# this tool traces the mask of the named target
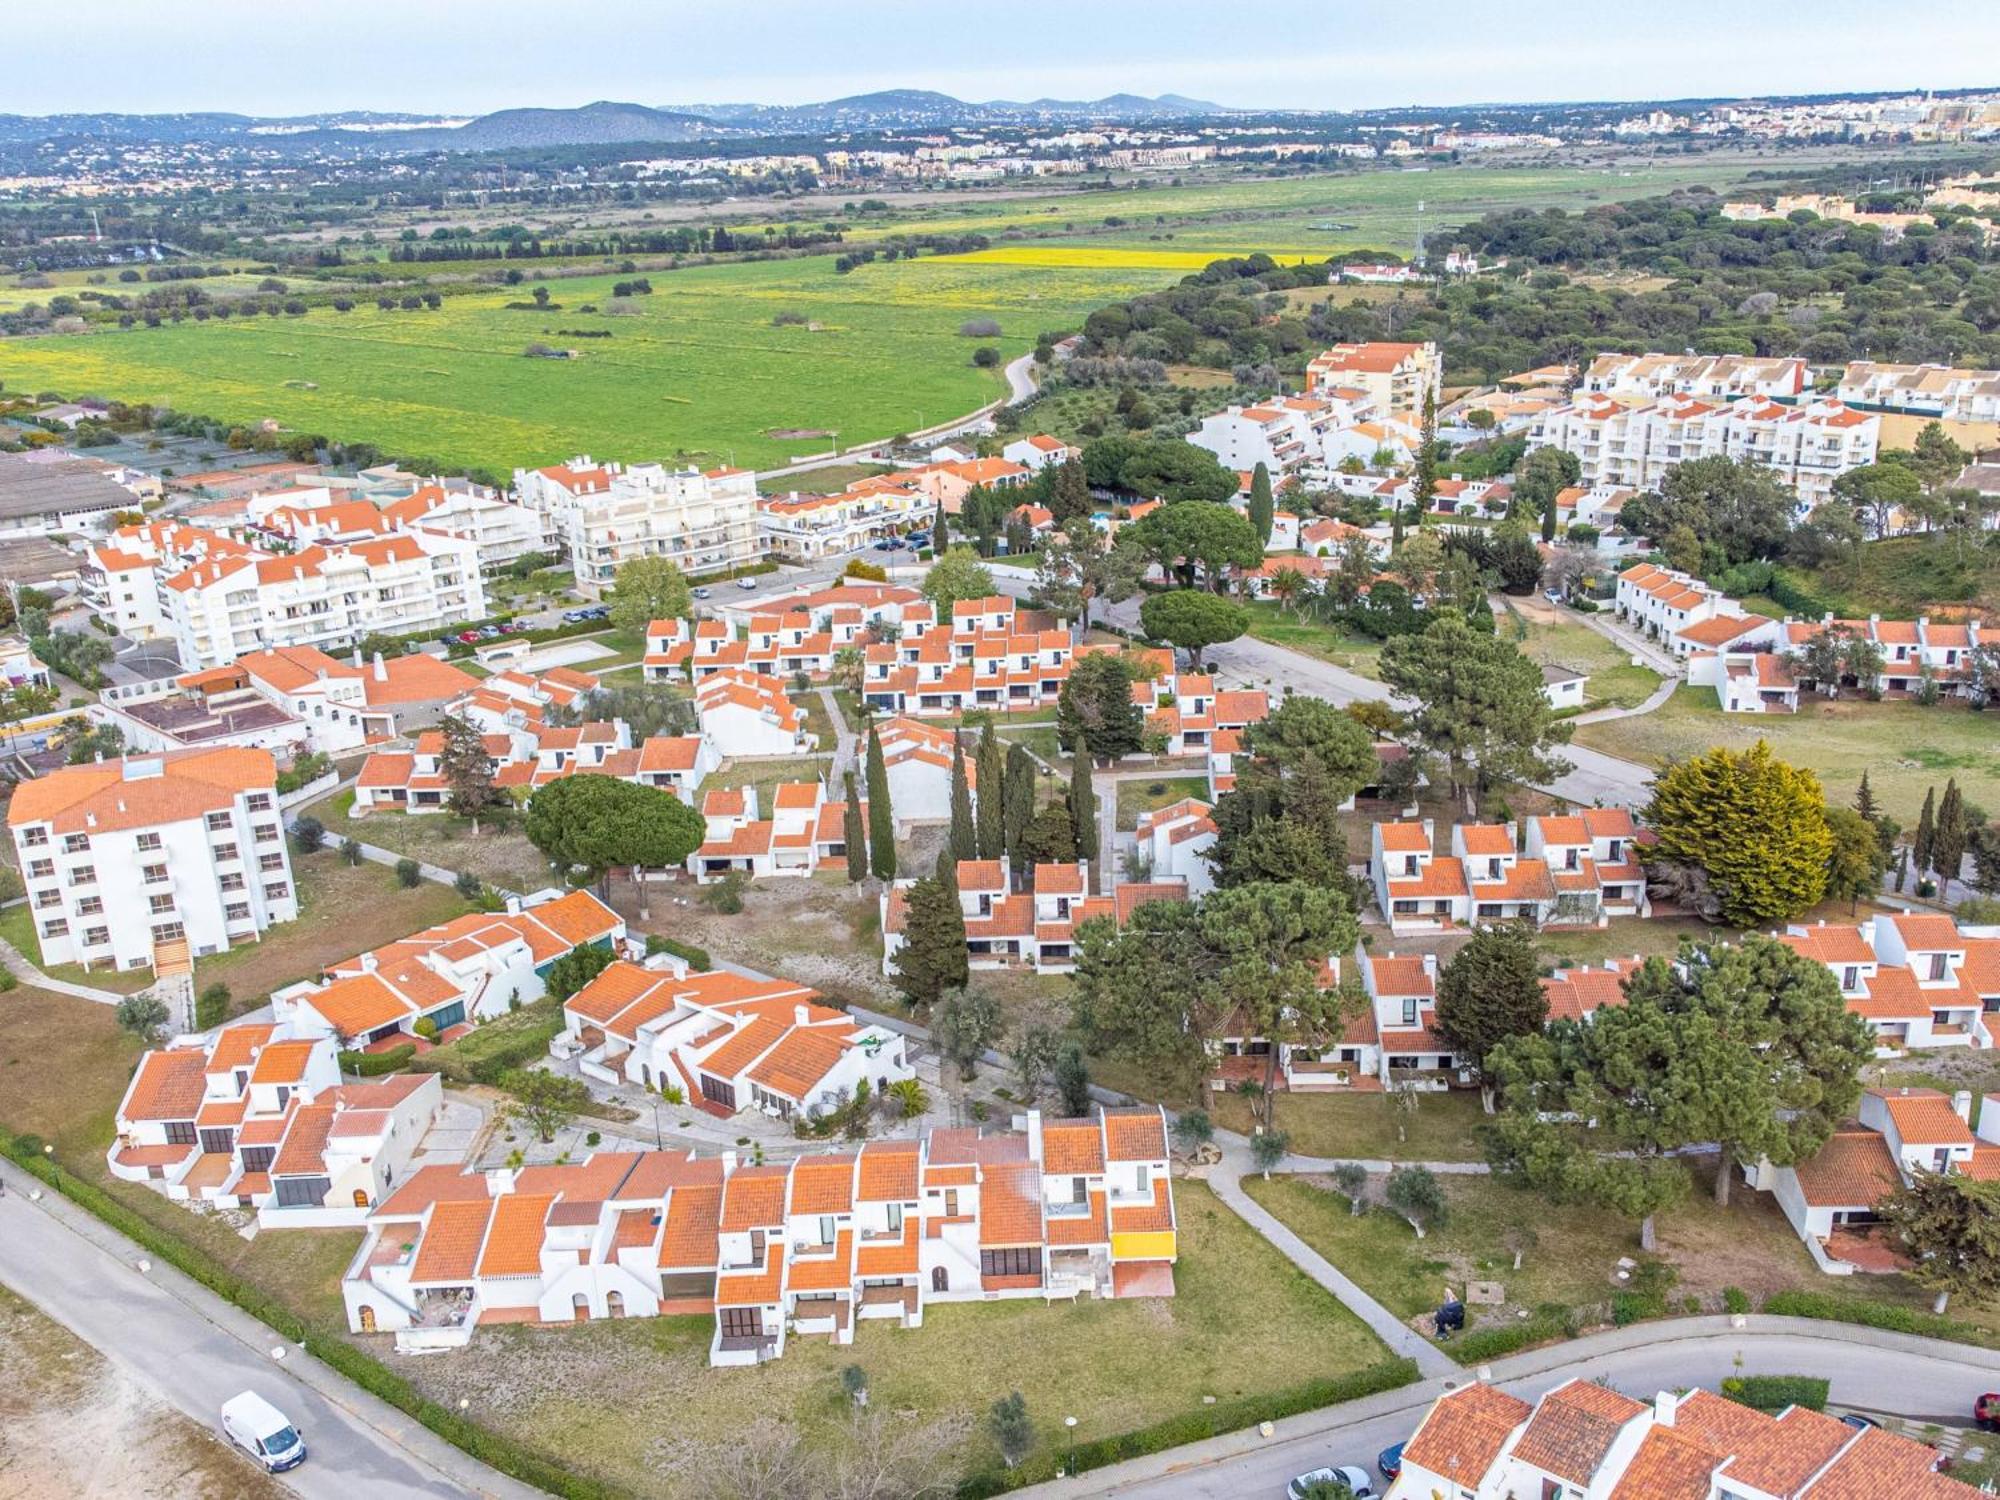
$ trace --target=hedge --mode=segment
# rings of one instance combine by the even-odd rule
[[[369,1053],[342,1050],[338,1055],[338,1065],[342,1072],[361,1077],[374,1077],[400,1071],[409,1064],[415,1055],[415,1043],[405,1043],[383,1052]]]
[[[1957,1321],[1898,1305],[1815,1291],[1789,1290],[1775,1293],[1765,1301],[1762,1311],[1771,1314],[1850,1323],[1891,1331],[1956,1342],[1992,1346],[1992,1340],[1977,1329]]]
[[[413,1418],[472,1457],[516,1479],[568,1500],[616,1500],[628,1493],[601,1482],[568,1473],[558,1465],[422,1395],[368,1353],[313,1327],[248,1281],[221,1266],[204,1251],[158,1228],[100,1187],[51,1163],[33,1140],[0,1129],[0,1153],[133,1242],[256,1319],[354,1383]]]
[[[1802,1375],[1769,1375],[1724,1378],[1720,1392],[1731,1401],[1762,1411],[1775,1413],[1792,1406],[1800,1406],[1815,1411],[1823,1411],[1830,1387],[1829,1379]]]
[[[513,1035],[475,1052],[466,1049],[466,1044],[483,1041],[483,1027],[457,1042],[440,1047],[415,1058],[411,1065],[414,1071],[437,1072],[452,1082],[498,1086],[502,1074],[525,1066],[546,1055],[550,1041],[563,1026],[559,1016],[552,1016],[543,1024],[520,1027]]]
[[[1309,1382],[1270,1395],[1227,1400],[1126,1433],[1074,1446],[1075,1472],[1079,1473],[1304,1412],[1357,1399],[1410,1384],[1420,1377],[1414,1360],[1396,1358],[1342,1376]],[[975,1475],[958,1486],[959,1500],[976,1500],[1057,1478],[1067,1462],[1067,1451],[1047,1453],[1014,1469]]]
[[[714,966],[709,953],[705,949],[670,938],[658,935],[648,935],[646,942],[648,956],[661,953],[671,954],[685,960],[694,969],[701,972],[713,971]]]
[[[1574,1337],[1579,1327],[1575,1314],[1569,1309],[1551,1304],[1539,1307],[1531,1318],[1510,1323],[1476,1327],[1446,1344],[1446,1352],[1461,1365],[1483,1363],[1536,1344]]]

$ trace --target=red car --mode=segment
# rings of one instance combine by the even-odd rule
[[[1978,1428],[1989,1431],[2000,1431],[2000,1393],[1989,1392],[1980,1396],[1976,1401],[1974,1407],[1974,1418]]]
[[[483,638],[477,630],[469,630],[459,634],[457,638],[461,643],[475,643]]]

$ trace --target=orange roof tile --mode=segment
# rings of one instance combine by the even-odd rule
[[[909,1202],[917,1199],[920,1150],[915,1141],[881,1141],[868,1144],[861,1149],[857,1198],[864,1202]]]
[[[423,1232],[411,1274],[414,1283],[471,1281],[495,1205],[494,1200],[484,1197],[474,1200],[438,1201]]]
[[[789,1169],[781,1165],[743,1166],[729,1176],[723,1190],[721,1230],[729,1232],[780,1225],[784,1219]]]
[[[801,1157],[794,1162],[791,1175],[789,1212],[793,1214],[828,1215],[848,1213],[852,1210],[856,1160],[852,1155]]]
[[[1046,1121],[1042,1128],[1043,1167],[1046,1172],[1058,1175],[1086,1175],[1103,1173],[1105,1165],[1102,1128],[1096,1119]]]
[[[771,1305],[779,1302],[783,1283],[784,1250],[781,1243],[774,1239],[767,1243],[763,1269],[752,1273],[726,1275],[718,1278],[715,1299],[718,1307]]]
[[[1545,1395],[1512,1451],[1515,1458],[1576,1485],[1589,1486],[1624,1426],[1647,1412],[1647,1406],[1619,1393],[1584,1380],[1575,1380]]]
[[[714,1267],[718,1256],[718,1233],[724,1188],[720,1185],[697,1184],[672,1188],[669,1196],[664,1233],[659,1253],[661,1269]]]
[[[1040,1169],[1031,1161],[1003,1161],[986,1164],[980,1178],[980,1244],[984,1248],[1043,1244]]]
[[[1869,1208],[1902,1186],[1901,1176],[1882,1136],[1876,1131],[1859,1127],[1839,1128],[1816,1155],[1797,1163],[1794,1169],[1801,1194],[1808,1207]]]
[[[1437,1399],[1404,1449],[1405,1463],[1428,1471],[1467,1488],[1477,1488],[1498,1457],[1512,1432],[1531,1416],[1529,1404],[1484,1383],[1472,1383]]]
[[[837,1232],[832,1254],[794,1254],[786,1284],[788,1289],[796,1291],[825,1291],[847,1289],[853,1280],[853,1232],[847,1228]]]
[[[1107,1139],[1107,1158],[1113,1161],[1164,1161],[1167,1157],[1166,1138],[1163,1118],[1157,1109],[1104,1110],[1104,1126]]]
[[[193,1047],[148,1051],[142,1059],[122,1112],[125,1118],[132,1121],[193,1120],[202,1103],[206,1089],[206,1064],[202,1050]]]
[[[498,1199],[478,1265],[479,1276],[523,1276],[539,1274],[548,1211],[555,1200],[546,1194],[528,1194],[515,1192]]]

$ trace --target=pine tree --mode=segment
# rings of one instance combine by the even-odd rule
[[[867,745],[866,776],[871,869],[878,879],[894,880],[897,868],[893,815],[885,763],[877,729],[870,726]]]
[[[849,768],[844,775],[845,807],[843,821],[843,835],[846,848],[847,879],[852,883],[863,881],[869,873],[864,822],[853,770]]]
[[[1247,516],[1256,532],[1260,544],[1268,544],[1274,525],[1274,505],[1270,475],[1267,466],[1261,461],[1254,467],[1247,505]]]
[[[446,806],[454,815],[468,818],[475,836],[479,833],[478,818],[481,811],[501,800],[495,784],[495,762],[485,747],[482,735],[469,721],[454,715],[445,715],[440,722],[443,745],[438,757],[438,771],[446,785]]]
[[[1009,747],[1006,757],[1002,796],[1003,806],[1003,824],[1006,851],[1016,872],[1025,866],[1024,849],[1026,834],[1035,814],[1036,766],[1025,746],[1016,744]]]
[[[948,846],[954,859],[973,859],[978,857],[978,846],[961,737],[954,733],[950,780],[950,830]]]
[[[1075,748],[1068,799],[1069,811],[1079,857],[1095,864],[1099,857],[1100,845],[1097,802],[1092,776],[1092,764],[1086,745],[1079,743]]]
[[[1944,895],[1945,883],[1959,877],[1967,840],[1967,834],[1962,795],[1952,777],[1938,806],[1937,817],[1931,848],[1933,870],[1940,880],[1940,895]]]
[[[949,990],[964,987],[969,975],[965,927],[957,890],[943,881],[927,878],[916,881],[906,892],[903,940],[892,961],[894,985],[917,1011],[926,1012]]]
[[[1868,773],[1865,769],[1858,785],[1853,805],[1855,810],[1872,823],[1877,822],[1879,818],[1879,809],[1870,784]]]
[[[1004,789],[1005,779],[1003,756],[990,719],[982,730],[975,759],[977,797],[975,801],[978,857],[994,861],[1005,857]]]
[[[1912,853],[1915,867],[1920,878],[1930,869],[1935,839],[1936,820],[1935,791],[1934,787],[1927,790],[1914,837]]]

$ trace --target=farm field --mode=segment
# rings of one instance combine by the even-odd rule
[[[608,300],[615,275],[553,279],[549,309],[509,310],[528,286],[452,293],[438,311],[380,312],[366,296],[345,315],[317,305],[303,317],[220,321],[9,341],[0,351],[0,378],[18,387],[163,403],[237,424],[272,419],[289,428],[369,443],[408,459],[504,470],[572,455],[774,467],[805,453],[886,438],[967,412],[1005,389],[999,372],[971,366],[975,342],[956,333],[968,317],[994,317],[1004,330],[995,345],[1006,359],[1028,350],[1039,331],[1074,326],[1095,306],[1170,284],[1218,256],[1259,251],[1296,258],[1367,246],[1407,250],[1421,199],[1426,225],[1440,226],[1505,206],[1585,205],[1703,182],[1724,189],[1742,173],[1736,162],[1633,169],[1575,167],[1361,172],[1046,194],[900,214],[856,232],[979,232],[1013,241],[966,255],[874,262],[839,276],[829,255],[648,272],[656,291],[623,316],[576,311]],[[49,296],[0,281],[0,306]],[[491,269],[488,262],[424,265],[426,276]],[[529,343],[576,351],[576,359],[524,358]],[[253,291],[254,279],[240,275],[204,289]],[[772,325],[778,312],[799,313],[809,324]]]
[[[1864,769],[1887,814],[1913,828],[1926,789],[1955,776],[1966,799],[1984,808],[2000,804],[2000,731],[1990,715],[1955,707],[1802,696],[1797,715],[1727,715],[1718,710],[1712,690],[1683,686],[1654,714],[1578,726],[1574,742],[1646,764],[1657,765],[1720,746],[1741,751],[1763,738],[1779,758],[1817,772],[1831,803],[1848,804]]]

